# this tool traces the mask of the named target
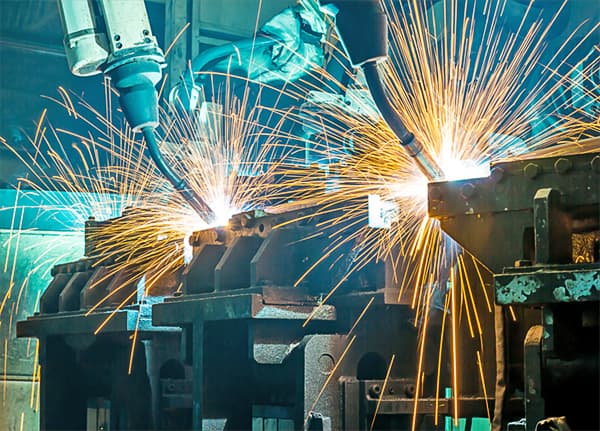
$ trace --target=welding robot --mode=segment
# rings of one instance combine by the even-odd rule
[[[134,131],[143,131],[150,155],[161,171],[194,208],[201,213],[210,213],[210,208],[183,183],[162,158],[152,131],[158,124],[158,99],[155,87],[162,76],[161,69],[166,66],[164,56],[153,34],[143,0],[106,0],[96,2],[58,1],[65,35],[65,48],[70,69],[77,76],[87,76],[102,73],[110,77],[114,87],[119,93],[119,101],[127,122]],[[336,13],[336,22],[352,65],[363,69],[371,92],[383,117],[397,136],[402,145],[429,179],[441,178],[443,174],[436,162],[422,150],[422,146],[404,126],[388,100],[376,67],[377,62],[387,57],[387,18],[378,1],[357,1],[339,0],[335,2],[324,1],[322,5],[332,4]],[[253,40],[250,45],[275,44],[272,40]],[[187,91],[193,91],[193,78],[186,77]],[[192,74],[202,68],[197,64],[192,66]],[[362,24],[357,27],[359,16]]]
[[[166,64],[164,56],[153,34],[143,0],[101,0],[96,2],[58,1],[65,35],[65,49],[70,69],[76,76],[87,76],[102,73],[111,78],[113,87],[119,92],[119,100],[125,118],[133,130],[143,132],[150,155],[161,172],[199,213],[211,216],[211,210],[166,163],[161,154],[152,132],[158,125],[158,99],[155,87],[162,77],[162,70]],[[402,146],[429,180],[444,178],[442,170],[431,156],[422,150],[422,146],[406,128],[391,105],[376,67],[377,63],[388,57],[387,19],[379,0],[325,0],[313,3],[318,10],[333,15],[343,48],[353,68],[362,68],[370,92],[380,114],[394,132]],[[188,72],[184,73],[180,84],[171,90],[170,103],[183,104],[189,112],[198,106],[199,93],[195,82],[196,74],[212,63],[235,52],[243,54],[266,47],[285,45],[284,37],[302,39],[303,34],[291,32],[281,37],[267,25],[261,30],[266,30],[267,36],[229,44],[208,50],[193,61]],[[518,15],[525,11],[529,2],[522,0],[510,0],[504,21],[509,26],[520,22]],[[588,100],[590,96],[583,87],[579,97],[566,95],[558,103],[585,106],[589,111],[597,104]],[[296,66],[293,72],[282,73],[259,77],[256,81],[296,80],[302,72],[302,67]],[[307,18],[294,16],[287,11],[281,14],[274,25],[295,27],[295,20]],[[556,6],[559,2],[551,0],[531,6],[542,11],[527,13],[530,17],[545,19],[545,2]],[[545,118],[531,128],[541,129],[551,126],[552,119]],[[312,31],[318,38],[324,31],[313,23]],[[296,52],[287,59],[288,66],[293,57],[303,57]],[[594,51],[593,46],[587,56],[593,61]],[[285,13],[291,15],[287,21],[281,18]],[[439,0],[433,0],[430,8],[439,4]],[[560,14],[560,20],[565,21],[565,14]],[[562,22],[562,29],[568,23]],[[598,78],[590,75],[592,81]]]
[[[86,390],[107,385],[72,381],[59,387],[68,367],[81,369],[81,376],[88,376],[96,358],[103,358],[102,366],[125,367],[125,356],[111,359],[99,346],[75,341],[72,322],[64,339],[53,346],[58,334],[48,335],[60,325],[43,319],[62,311],[77,312],[76,308],[60,309],[60,289],[84,292],[97,271],[92,259],[57,268],[52,287],[41,303],[57,302],[51,307],[42,307],[42,314],[20,324],[20,336],[45,336],[40,358],[46,361],[42,384],[42,429],[81,429],[81,422],[94,431],[111,423],[110,429],[208,429],[368,429],[373,422],[375,429],[409,429],[412,415],[418,414],[417,429],[436,428],[431,420],[434,410],[449,415],[453,409],[451,396],[438,401],[435,393],[415,394],[416,334],[409,322],[408,304],[397,304],[396,291],[388,292],[389,268],[369,267],[371,283],[358,281],[315,318],[313,326],[301,331],[292,330],[318,307],[318,299],[335,280],[324,283],[317,292],[271,287],[271,284],[291,286],[307,265],[304,248],[323,249],[320,242],[296,244],[299,237],[309,237],[320,221],[310,218],[310,209],[299,209],[286,214],[243,213],[233,217],[229,227],[195,233],[191,239],[196,254],[185,273],[184,294],[153,306],[151,321],[145,329],[149,334],[130,376],[112,379],[114,398],[96,397],[97,405],[85,404]],[[209,218],[213,212],[163,159],[153,130],[158,126],[158,99],[156,89],[166,62],[152,30],[143,0],[111,0],[85,1],[59,0],[59,6],[65,34],[65,48],[70,69],[75,75],[86,76],[102,73],[110,77],[129,127],[144,134],[148,152],[162,173],[197,212]],[[375,64],[387,57],[387,20],[378,0],[323,0],[316,6],[334,15],[341,42],[351,66],[362,69],[376,109],[429,181],[443,180],[442,170],[399,119],[389,101]],[[282,41],[296,38],[306,44],[307,55],[318,55],[319,23],[289,10],[263,28],[270,36],[210,49],[192,62],[191,69],[169,93],[175,109],[193,110],[200,104],[196,73],[235,53],[249,53],[254,46],[286,47]],[[337,360],[354,340],[348,333],[352,323],[371,297],[376,297],[374,313],[362,321],[365,342],[348,354],[339,370],[338,385],[325,386]],[[479,393],[479,381],[466,375],[460,402],[463,415],[484,416],[495,400]],[[404,346],[406,354],[391,371],[386,385],[386,357],[390,357],[391,341]],[[536,409],[526,423],[510,423],[514,430],[532,430],[538,420],[545,418],[539,397],[535,398]],[[508,418],[522,417],[522,407],[505,398],[503,408],[506,415],[496,429],[506,429]],[[193,378],[171,359],[160,361],[179,349],[193,369]],[[131,309],[125,311],[123,340],[130,336]],[[281,72],[263,75],[265,81],[281,79]],[[163,328],[182,327],[181,338]],[[485,361],[494,361],[492,345],[486,353]],[[290,229],[273,228],[288,220]],[[228,361],[234,365],[228,369],[218,368]],[[87,419],[80,414],[81,407],[87,408]],[[416,412],[414,398],[422,397]],[[460,350],[474,349],[465,342]],[[287,56],[282,62],[295,61],[293,56]],[[230,341],[223,341],[222,333],[228,334]],[[300,19],[305,25],[290,25]],[[210,351],[212,342],[220,351]],[[252,75],[251,66],[242,72]],[[248,379],[249,388],[239,384]],[[307,223],[290,223],[303,218]],[[325,280],[336,276],[321,274]],[[383,334],[381,339],[367,334]],[[119,375],[114,369],[106,374]]]

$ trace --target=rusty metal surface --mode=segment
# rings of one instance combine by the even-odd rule
[[[506,391],[503,407],[497,409],[497,423],[517,420],[526,415],[526,430],[533,430],[536,423],[547,415],[570,415],[577,429],[597,429],[597,421],[588,414],[590,400],[597,400],[598,322],[598,302],[600,298],[600,261],[597,238],[600,231],[600,151],[585,154],[557,155],[527,160],[500,162],[493,165],[490,176],[485,178],[429,184],[429,214],[440,220],[441,228],[487,266],[494,275],[495,302],[516,317],[500,320],[501,329],[496,341],[501,354],[498,360],[497,394]],[[511,415],[506,403],[509,397],[517,398],[525,393],[525,403]],[[566,391],[578,394],[579,402],[563,395]]]
[[[547,266],[541,269],[535,267],[513,268],[494,276],[494,283],[496,299],[496,303],[500,305],[523,304],[534,305],[563,302],[600,301],[600,264],[584,264],[582,265],[563,265]]]

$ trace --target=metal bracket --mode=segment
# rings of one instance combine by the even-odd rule
[[[551,188],[542,188],[535,193],[533,206],[534,214],[535,250],[535,263],[539,264],[560,263],[568,263],[571,259],[571,225],[570,218],[562,211],[560,201],[561,195],[558,190]]]

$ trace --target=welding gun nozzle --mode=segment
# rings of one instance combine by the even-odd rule
[[[435,181],[443,179],[444,174],[441,168],[435,159],[428,152],[424,150],[421,144],[413,138],[413,140],[408,144],[402,144],[406,149],[417,165],[420,170],[426,177],[430,181]]]

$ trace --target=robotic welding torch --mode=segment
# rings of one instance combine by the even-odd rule
[[[445,175],[435,160],[423,148],[421,143],[415,139],[414,135],[408,131],[389,100],[378,70],[377,63],[388,58],[387,18],[379,0],[323,0],[322,3],[331,3],[337,8],[336,21],[337,30],[350,60],[353,66],[359,66],[363,69],[371,95],[382,117],[396,136],[401,144],[428,180],[439,180]]]
[[[362,67],[371,94],[383,118],[394,133],[403,147],[407,152],[409,156],[413,158],[421,171],[429,180],[438,180],[443,178],[444,174],[440,167],[427,151],[424,151],[422,144],[407,130],[402,121],[396,113],[386,94],[385,87],[380,77],[376,62],[372,61],[363,64]]]
[[[158,98],[155,86],[160,81],[165,63],[164,56],[151,30],[144,0],[99,0],[94,2],[66,0],[59,0],[59,9],[65,37],[64,42],[69,67],[73,74],[79,76],[88,76],[103,73],[111,78],[113,85],[119,92],[119,101],[126,120],[133,130],[143,132],[149,153],[158,168],[174,187],[203,218],[210,220],[215,216],[210,208],[167,163],[161,153],[153,131],[158,125]]]

